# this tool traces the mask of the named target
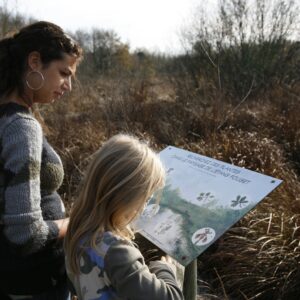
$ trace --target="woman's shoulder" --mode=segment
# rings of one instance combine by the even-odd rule
[[[16,103],[14,103],[10,102],[12,103],[1,104],[0,107],[0,117],[13,117],[17,116],[28,117],[33,118],[28,108],[25,107]]]
[[[26,127],[26,131],[31,128],[31,130],[36,131],[41,131],[41,127],[39,123],[30,112],[27,108],[24,107],[14,103],[10,103],[5,105],[1,105],[0,110],[0,116],[1,122],[0,131],[3,133],[7,130],[9,129],[13,131],[16,130],[16,133],[21,131],[18,130]]]

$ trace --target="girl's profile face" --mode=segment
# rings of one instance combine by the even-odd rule
[[[121,217],[121,219],[123,224],[128,225],[137,218],[138,218],[141,213],[142,208],[140,203],[137,203],[136,207],[128,210],[124,211]]]
[[[43,75],[44,79],[44,83],[40,89],[36,91],[33,91],[33,103],[51,103],[59,99],[63,96],[65,92],[71,91],[71,81],[75,74],[77,65],[77,58],[71,55],[65,54],[62,59],[53,61],[49,63],[46,67],[41,67],[40,71]]]

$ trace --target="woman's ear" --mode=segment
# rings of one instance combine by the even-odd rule
[[[39,52],[38,51],[34,51],[30,53],[29,53],[27,61],[28,63],[28,67],[32,70],[40,70],[42,67],[41,57]]]

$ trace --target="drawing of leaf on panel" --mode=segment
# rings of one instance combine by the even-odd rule
[[[213,200],[215,198],[214,195],[213,196],[210,192],[204,193],[202,191],[202,194],[201,192],[197,198],[198,201],[202,201],[205,202],[211,200]]]
[[[244,207],[248,204],[248,200],[246,200],[246,196],[242,197],[243,196],[238,195],[235,200],[232,200],[231,203],[231,207],[238,207],[242,208]]]

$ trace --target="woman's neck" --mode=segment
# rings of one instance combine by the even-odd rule
[[[32,104],[31,101],[28,101],[24,99],[25,98],[19,96],[17,92],[13,91],[15,92],[13,92],[5,97],[1,103],[5,104],[6,103],[15,103],[19,105],[23,106],[27,108],[31,108]]]

